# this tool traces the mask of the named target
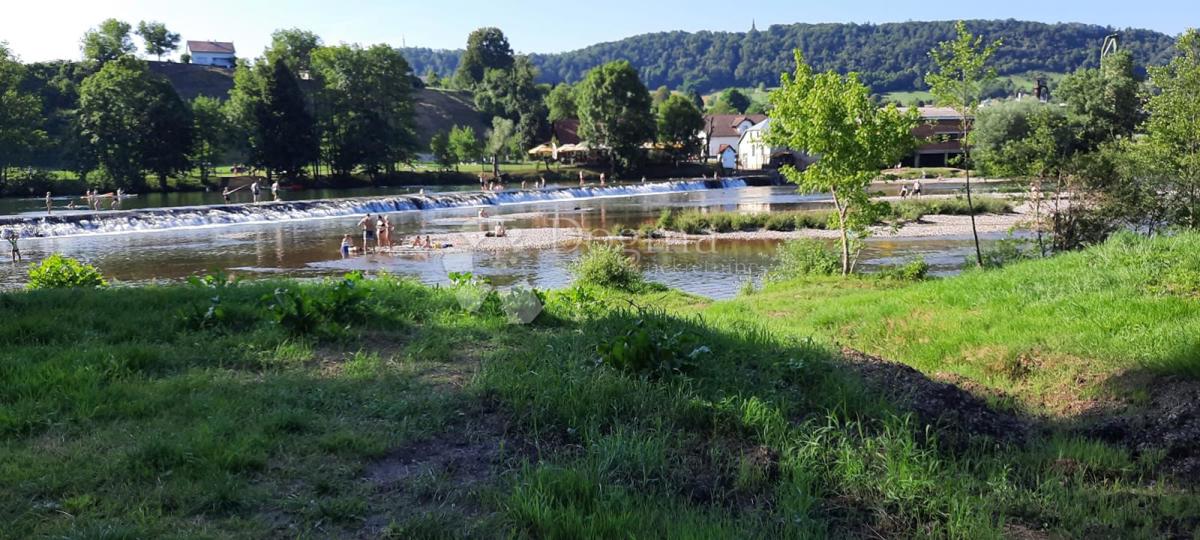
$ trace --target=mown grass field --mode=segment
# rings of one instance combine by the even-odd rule
[[[988,366],[1009,354],[1042,351],[1028,378],[1052,387],[1066,368],[1102,374],[1141,369],[1194,378],[1195,316],[1197,236],[1146,241],[1123,238],[1099,249],[941,281],[907,284],[868,279],[790,281],[737,300],[718,303],[634,283],[628,291],[583,285],[544,294],[544,309],[531,325],[511,321],[512,296],[486,295],[477,284],[433,289],[398,278],[300,283],[287,281],[99,290],[52,290],[0,294],[0,523],[0,536],[96,538],[188,537],[597,538],[620,537],[730,538],[897,537],[1001,538],[1188,537],[1196,534],[1200,504],[1191,485],[1162,471],[1163,452],[1138,451],[1054,424],[1013,439],[968,425],[927,426],[841,356],[835,341],[911,363],[927,371],[951,370],[1003,389]]]

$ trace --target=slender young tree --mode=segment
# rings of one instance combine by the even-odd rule
[[[815,75],[797,49],[795,56],[797,66],[794,75],[783,74],[780,88],[769,94],[774,113],[767,135],[768,144],[802,151],[819,158],[802,171],[787,165],[782,170],[785,177],[805,190],[829,192],[833,199],[840,238],[842,274],[847,276],[852,270],[849,233],[852,228],[861,229],[869,222],[868,216],[872,207],[866,188],[886,164],[893,163],[913,148],[915,141],[912,131],[919,120],[915,108],[903,113],[893,105],[880,108],[874,101],[868,88],[860,82],[856,72],[843,76],[833,70]]]
[[[455,166],[457,172],[459,163],[466,163],[475,162],[479,160],[482,154],[481,144],[473,128],[469,126],[461,126],[455,125],[450,132],[448,142],[452,152],[456,159]]]
[[[962,165],[966,174],[965,187],[975,249],[977,266],[983,267],[983,262],[972,199],[971,182],[971,125],[975,117],[985,89],[996,77],[996,70],[988,64],[996,49],[1002,44],[999,40],[984,46],[982,36],[975,36],[968,31],[963,21],[957,21],[956,26],[957,38],[942,42],[930,52],[936,71],[927,74],[926,81],[938,105],[955,109],[960,119],[961,144],[963,150]]]

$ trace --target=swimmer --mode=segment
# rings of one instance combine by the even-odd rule
[[[343,238],[341,243],[340,250],[341,256],[344,258],[348,258],[354,249],[353,240],[352,242],[351,235],[346,234]]]
[[[430,236],[426,235],[424,242],[423,247],[431,249],[433,246],[431,242]]]
[[[422,247],[421,240],[419,235],[418,235],[416,236],[415,236],[411,245],[411,247],[415,248],[419,248]]]
[[[381,215],[377,227],[377,246],[390,248],[392,243],[390,233],[393,228],[390,223],[386,215]]]
[[[370,243],[371,240],[376,240],[376,248],[378,248],[378,242],[376,234],[376,219],[369,213],[358,222],[358,226],[363,230],[363,238],[364,242],[363,247],[363,252],[365,253],[369,251]]]
[[[5,229],[3,233],[3,238],[9,241],[11,248],[11,259],[13,262],[17,262],[21,261],[21,256],[18,245],[19,235],[18,231]]]

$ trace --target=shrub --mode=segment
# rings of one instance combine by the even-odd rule
[[[814,239],[801,239],[786,242],[778,247],[776,266],[768,276],[771,281],[778,281],[809,275],[833,275],[840,271],[840,257],[821,241]]]
[[[634,290],[642,284],[643,276],[635,261],[631,258],[626,256],[620,246],[604,244],[592,244],[587,251],[578,261],[571,265],[570,270],[575,277],[577,282],[581,284],[628,290]]]
[[[107,287],[107,283],[95,267],[58,254],[53,254],[38,265],[30,269],[28,273],[29,282],[28,289],[95,288]]]
[[[662,230],[675,230],[675,214],[670,208],[665,208],[661,211],[660,215],[655,224],[656,228]]]
[[[688,372],[695,368],[699,357],[710,352],[709,347],[700,344],[698,335],[678,328],[660,314],[648,317],[646,313],[640,313],[641,317],[611,339],[597,345],[599,363],[626,373],[654,379]]]
[[[1010,236],[1007,238],[999,240],[990,248],[982,251],[983,268],[999,268],[1012,263],[1031,258],[1032,251],[1028,247],[1030,241]],[[977,262],[972,255],[967,255],[966,260],[968,267],[973,266]]]
[[[903,281],[919,281],[924,280],[927,276],[930,266],[923,257],[919,257],[903,265],[887,267],[883,269],[879,272],[879,277],[887,279],[891,279]]]

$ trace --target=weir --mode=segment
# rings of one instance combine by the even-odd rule
[[[693,180],[607,186],[557,188],[495,192],[412,194],[383,197],[369,197],[143,209],[126,211],[88,212],[33,217],[25,216],[0,216],[0,229],[16,229],[22,237],[53,237],[161,230],[178,228],[272,222],[326,218],[369,213],[393,213],[482,206],[492,206],[611,197],[622,197],[692,191],[746,187],[746,182],[738,177],[729,179]]]

